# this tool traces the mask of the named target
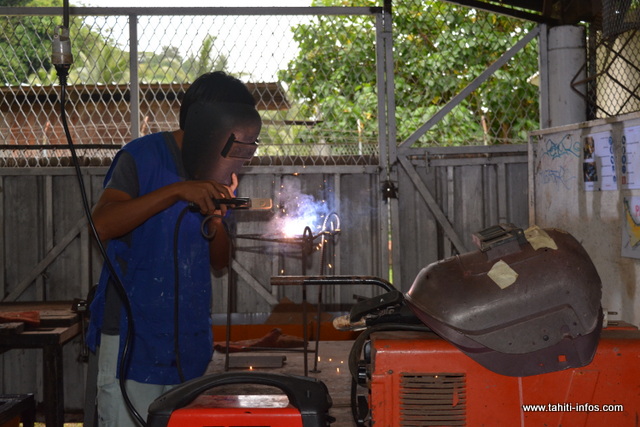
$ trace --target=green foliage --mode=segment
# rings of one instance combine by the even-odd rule
[[[6,85],[29,84],[51,85],[57,82],[57,75],[51,63],[51,42],[55,27],[62,24],[61,17],[36,16],[32,17],[1,16],[0,21],[0,76]],[[82,17],[71,17],[69,25],[74,61],[69,71],[69,84],[93,83],[111,84],[124,84],[130,81],[130,63],[129,52],[118,46],[117,41],[109,38],[110,31],[108,27],[96,29]],[[139,54],[139,78],[141,82],[164,83],[192,81],[204,72],[225,69],[228,61],[223,55],[215,56],[213,50],[214,36],[209,36],[204,41],[198,54],[183,59],[175,46],[167,46],[159,53],[143,52]],[[0,0],[13,6],[62,6],[62,0]]]
[[[404,140],[466,86],[527,32],[533,24],[439,1],[417,0],[393,3],[393,21],[397,136],[399,141]],[[300,45],[300,53],[278,77],[289,85],[292,97],[302,105],[301,112],[308,119],[322,119],[327,127],[348,131],[357,129],[360,137],[375,141],[377,129],[377,110],[375,60],[375,44],[357,42],[365,34],[374,34],[374,21],[369,17],[317,17],[314,21],[294,28],[294,40]],[[529,46],[452,111],[445,119],[420,140],[421,144],[455,145],[518,140],[526,141],[526,133],[537,121],[537,89],[526,81],[537,69],[537,46]],[[346,2],[335,0],[315,0],[315,6],[339,6]],[[362,0],[348,2],[350,6],[376,6],[381,2]],[[304,138],[319,138],[312,130]]]
[[[114,41],[91,29],[80,20],[75,20],[70,29],[74,54],[74,63],[70,71],[69,81],[75,84],[80,83],[123,83],[129,81],[129,60],[128,53],[118,47]]]
[[[272,142],[353,143],[377,143],[378,111],[376,62],[375,19],[370,16],[317,16],[292,28],[294,40],[300,47],[298,56],[279,72],[279,79],[288,85],[290,99],[295,103],[288,112],[267,112],[265,118],[280,121],[293,119],[316,122],[315,126],[268,127],[266,138]],[[409,0],[393,3],[394,70],[397,134],[398,141],[405,140],[527,32],[534,24],[434,0]],[[526,141],[526,132],[537,126],[538,106],[537,88],[526,81],[537,69],[537,46],[533,42],[419,140],[420,145],[450,145]],[[50,84],[57,81],[50,59],[53,28],[61,23],[60,17],[4,17],[0,18],[0,74],[5,84]],[[109,28],[99,28],[83,17],[72,17],[70,24],[74,62],[69,75],[69,83],[129,83],[129,53],[110,36]],[[227,58],[214,52],[214,36],[207,37],[196,54],[183,59],[175,46],[165,46],[161,52],[140,52],[138,77],[142,82],[161,83],[193,81],[202,72],[227,69]],[[315,0],[313,6],[380,6],[381,0]],[[61,6],[61,0],[0,0],[0,4],[18,6]]]
[[[61,19],[57,17],[18,17],[0,16],[0,73],[4,78],[5,82],[18,83],[27,83],[30,75],[35,73],[42,69],[47,70],[51,68],[50,58],[51,54],[51,47],[43,44],[41,40],[51,40],[50,30],[61,23]],[[62,6],[62,0],[35,0],[31,1],[17,0],[2,0],[1,6]]]

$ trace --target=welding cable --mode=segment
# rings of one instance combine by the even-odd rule
[[[174,284],[174,350],[179,378],[181,383],[185,382],[185,379],[182,367],[180,352],[179,331],[179,299],[180,285],[179,262],[178,254],[179,234],[179,230],[183,219],[186,213],[195,209],[191,205],[182,209],[179,215],[174,228],[173,243]],[[216,235],[215,227],[212,232],[208,233],[206,229],[208,222],[214,218],[223,218],[223,215],[213,214],[205,217],[202,222],[200,231],[204,238],[211,241]],[[223,220],[222,224],[228,232],[227,223]]]
[[[179,229],[185,214],[189,211],[189,207],[187,206],[180,212],[174,229],[173,244],[174,277],[174,350],[179,378],[181,383],[185,382],[185,378],[183,373],[180,354],[179,333],[179,301],[180,279],[179,269],[178,250]]]
[[[85,186],[79,162],[73,141],[68,126],[66,114],[66,89],[68,69],[56,66],[56,68],[60,81],[61,88],[60,93],[60,114],[63,127],[67,142],[72,158],[72,162],[74,166],[82,200],[83,209],[95,241],[104,260],[106,266],[112,279],[108,283],[112,283],[122,303],[127,315],[127,333],[123,348],[121,360],[118,369],[119,383],[124,402],[132,415],[141,426],[146,427],[146,423],[140,414],[133,405],[127,393],[125,385],[126,371],[129,362],[130,350],[133,344],[134,328],[132,309],[123,283],[111,261],[107,254],[106,249],[100,238],[92,218]]]
[[[215,214],[212,214],[205,216],[201,223],[201,228],[200,230],[203,237],[208,240],[212,240],[215,236],[216,232],[215,226],[212,231],[207,231],[209,221],[215,218],[223,219],[223,226],[228,230],[223,215]],[[216,209],[220,209],[220,205],[224,204],[232,208],[234,200],[240,200],[238,199],[212,199],[216,207]],[[196,204],[191,201],[188,206],[188,209],[194,212],[200,211],[200,207]]]
[[[355,340],[350,352],[348,361],[349,369],[353,379],[357,381],[358,379],[358,364],[364,346],[370,335],[375,332],[384,331],[416,331],[427,332],[431,330],[426,325],[420,324],[390,323],[383,323],[368,328],[360,333],[358,337]]]
[[[201,224],[201,233],[205,239],[210,240],[212,240],[215,236],[217,231],[215,227],[211,227],[213,231],[207,231],[209,221],[210,221],[215,218],[225,219],[224,218],[224,216],[216,214],[212,214],[207,216],[203,219],[203,220]],[[224,224],[226,230],[226,225],[223,220],[223,226]]]

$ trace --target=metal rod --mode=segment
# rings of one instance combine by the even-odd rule
[[[303,326],[303,339],[304,375],[308,377],[308,336],[307,303],[306,305],[307,297],[306,290],[306,286],[303,282],[302,287],[302,304]],[[306,273],[306,267],[308,251],[306,249],[306,245],[303,240],[301,249],[302,269],[302,274],[305,275]],[[304,231],[303,236],[311,235],[311,229],[307,226]]]
[[[324,276],[327,262],[327,257],[326,253],[329,239],[326,237],[331,236],[331,248],[332,250],[330,256],[335,257],[335,252],[333,251],[335,247],[334,243],[335,243],[334,237],[340,229],[340,217],[334,212],[333,212],[325,217],[322,228],[325,233],[322,234],[321,243],[320,242],[321,250],[320,275]],[[318,362],[321,328],[321,320],[323,296],[323,290],[324,286],[320,285],[318,289],[318,296],[316,320],[316,328],[314,362],[314,367],[312,372],[319,373],[318,367]]]
[[[151,16],[164,15],[186,16],[193,15],[307,15],[311,16],[324,15],[346,16],[355,15],[372,15],[380,13],[381,7],[257,7],[148,7],[119,7],[115,8],[95,7],[69,7],[70,14],[74,16],[102,16],[137,15]],[[23,15],[27,16],[38,15],[60,15],[61,7],[0,7],[0,14],[10,16]]]
[[[271,286],[287,286],[318,285],[346,286],[357,285],[368,285],[377,286],[388,292],[396,289],[391,283],[384,279],[373,276],[348,276],[338,275],[336,276],[275,276],[271,277],[270,282]]]
[[[226,322],[225,339],[226,343],[224,371],[227,372],[229,371],[230,353],[230,342],[231,326],[232,318],[231,320],[232,292],[232,278],[233,272],[232,265],[233,253],[232,242],[230,239],[229,244],[229,256],[228,263],[229,261],[227,276],[227,301]]]
[[[235,238],[241,239],[261,241],[278,243],[289,244],[303,244],[316,239],[325,235],[330,235],[339,233],[340,229],[333,231],[322,231],[314,235],[309,228],[309,233],[298,236],[288,237],[272,237],[268,235],[252,234],[246,234],[236,235]]]
[[[69,29],[69,25],[70,19],[69,14],[70,16],[69,1],[70,0],[63,0],[63,26],[68,29]]]
[[[323,295],[323,285],[318,286],[318,297],[316,315],[316,328],[314,360],[314,366],[312,372],[315,373],[319,373],[318,366],[319,345],[320,341],[321,323],[321,307]],[[324,234],[320,242],[321,247],[320,274],[325,276],[325,266],[326,240]]]
[[[138,68],[139,68],[138,47],[138,15],[131,14],[129,17],[129,45],[130,51],[129,55],[130,63],[130,83],[129,85],[130,99],[129,103],[130,107],[130,126],[131,138],[136,140],[140,135],[140,88]]]

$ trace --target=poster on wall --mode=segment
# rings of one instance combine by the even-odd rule
[[[583,167],[584,187],[586,191],[596,191],[617,190],[617,174],[616,170],[612,135],[610,131],[605,131],[592,134],[586,136],[583,141]]]
[[[640,197],[636,196],[634,197],[625,197],[623,201],[622,241],[622,247],[621,256],[640,259]]]
[[[624,129],[621,144],[622,153],[621,156],[621,177],[620,175],[621,187],[624,189],[640,189],[640,126],[632,126]]]
[[[594,137],[590,136],[585,137],[583,143],[583,171],[584,187],[586,191],[593,191],[599,189],[598,174],[595,157],[595,148]]]

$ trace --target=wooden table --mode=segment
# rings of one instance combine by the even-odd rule
[[[40,325],[36,327],[25,325],[24,329],[17,327],[13,333],[5,330],[0,336],[0,353],[8,350],[38,348],[43,349],[43,393],[45,417],[47,427],[62,427],[64,423],[64,399],[63,346],[81,333],[82,327],[79,314],[72,310],[73,301],[56,301],[54,302],[20,302],[0,303],[0,312],[38,311],[40,315]]]

